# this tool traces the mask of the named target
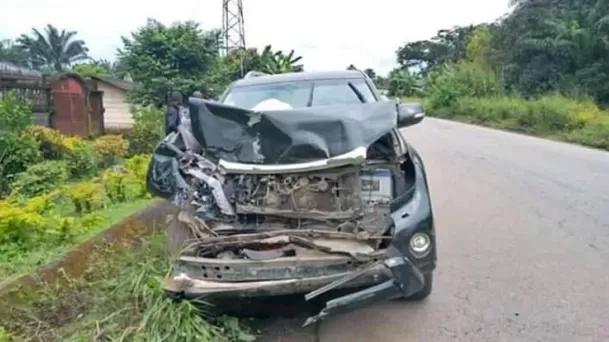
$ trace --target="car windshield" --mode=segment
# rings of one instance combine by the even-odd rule
[[[353,104],[375,102],[375,97],[363,78],[353,79],[306,81],[264,84],[235,87],[230,90],[223,102],[229,105],[256,110],[287,109],[342,104]]]

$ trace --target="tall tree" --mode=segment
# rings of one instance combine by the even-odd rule
[[[429,69],[448,62],[453,62],[466,57],[466,46],[468,37],[478,27],[472,25],[465,27],[455,27],[451,29],[445,29],[438,31],[437,35],[428,40],[417,41],[408,43],[401,47],[397,51],[397,62],[404,68],[414,68],[424,73]]]
[[[27,53],[31,64],[34,68],[51,71],[63,71],[74,63],[88,59],[88,49],[84,41],[76,39],[77,31],[72,31],[60,30],[52,25],[48,24],[42,32],[34,27],[30,35],[23,34],[16,40]]]
[[[215,92],[222,90],[212,84],[217,80],[210,79],[219,58],[218,53],[218,46],[217,31],[202,31],[196,23],[190,21],[177,23],[167,26],[153,19],[149,19],[146,25],[133,32],[130,37],[122,37],[123,46],[118,52],[119,59],[124,64],[132,79],[138,86],[129,96],[135,103],[154,104],[160,105],[165,102],[168,92],[175,90],[180,91],[185,94],[191,94],[195,91],[200,91],[206,96],[213,96]]]
[[[124,62],[120,59],[113,61],[105,59],[101,59],[97,60],[92,60],[86,63],[75,64],[72,68],[73,71],[84,76],[100,76],[113,78],[119,80],[132,80],[129,74]]]

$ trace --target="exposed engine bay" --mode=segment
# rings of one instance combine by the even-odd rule
[[[211,296],[215,299],[305,293],[307,301],[335,289],[374,284],[370,289],[326,305],[333,312],[354,302],[360,304],[383,298],[411,295],[423,287],[423,272],[409,258],[409,244],[415,229],[433,229],[431,210],[426,192],[426,187],[423,173],[414,171],[418,166],[409,155],[407,146],[396,129],[396,105],[389,102],[285,111],[257,112],[191,98],[188,123],[166,137],[155,150],[148,174],[148,188],[154,195],[170,200],[180,209],[171,223],[188,231],[188,238],[183,241],[172,277],[166,279],[165,288],[169,293]],[[429,265],[435,268],[435,256],[427,246],[421,260],[429,256]],[[309,324],[328,315],[323,311],[305,323]],[[422,244],[431,244],[431,237],[426,234]],[[419,211],[421,215],[410,217],[413,211]]]
[[[221,175],[203,167],[210,163],[191,162],[190,166],[184,168],[190,193],[182,193],[177,198],[185,205],[207,226],[206,231],[211,235],[226,235],[238,233],[274,232],[287,230],[314,231],[327,234],[326,241],[318,238],[319,249],[309,243],[306,247],[299,245],[307,250],[315,249],[325,254],[333,249],[342,249],[342,253],[356,252],[361,254],[372,253],[380,247],[392,223],[390,216],[390,203],[393,198],[393,183],[392,174],[386,165],[364,168],[357,166],[346,166],[334,169],[307,173],[283,174],[231,174]],[[226,259],[233,258],[259,260],[277,257],[304,255],[305,251],[295,247],[286,247],[288,239],[275,235],[272,243],[265,241],[252,242],[259,247],[227,249],[213,253],[198,251],[193,254],[201,257]],[[354,241],[348,243],[344,241],[332,243],[331,233],[352,237]],[[267,252],[258,253],[259,248]],[[298,241],[290,243],[298,246]],[[204,159],[199,156],[196,160]]]
[[[193,229],[194,240],[187,244],[181,254],[209,259],[236,260],[269,260],[277,258],[320,257],[341,255],[353,258],[353,266],[386,247],[393,224],[390,207],[396,187],[395,183],[405,173],[400,168],[401,162],[392,130],[379,134],[372,130],[367,134],[377,139],[364,148],[359,148],[337,155],[338,150],[320,167],[317,157],[312,162],[290,163],[286,172],[285,165],[225,163],[216,155],[227,155],[226,151],[220,153],[204,148],[207,142],[196,134],[196,123],[212,112],[210,104],[199,107],[191,104],[191,112],[198,107],[200,116],[193,116],[175,133],[170,134],[157,149],[156,158],[149,171],[149,186],[153,192],[164,194],[181,208],[180,221]],[[289,147],[283,154],[302,155],[302,144],[295,153]],[[244,159],[265,159],[263,155]],[[218,281],[226,281],[228,277],[221,277]],[[260,141],[254,140],[251,144],[256,145]],[[251,152],[261,154],[260,149]],[[213,246],[209,246],[210,241],[215,241]]]

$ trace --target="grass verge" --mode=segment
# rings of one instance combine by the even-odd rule
[[[0,250],[0,274],[2,275],[0,284],[14,279],[23,274],[29,273],[33,271],[38,267],[46,264],[56,259],[65,253],[73,246],[83,241],[87,240],[109,227],[119,222],[133,213],[150,205],[154,201],[151,199],[139,199],[130,202],[114,205],[104,209],[95,212],[97,221],[85,230],[80,230],[78,234],[72,239],[56,244],[52,244],[46,245],[41,248],[34,248],[27,250],[19,249],[9,245],[3,246]]]
[[[169,266],[164,249],[165,233],[155,233],[132,250],[127,248],[116,250],[101,248],[93,252],[96,257],[81,280],[66,279],[67,285],[57,288],[41,287],[37,293],[28,292],[20,294],[20,303],[0,303],[0,341],[65,341],[70,342],[103,341],[169,342],[208,341],[246,342],[255,340],[254,336],[234,318],[223,317],[212,321],[206,319],[203,310],[205,303],[175,302],[165,298],[160,282],[168,272]]]
[[[475,98],[467,97],[459,98],[447,107],[435,108],[429,104],[426,108],[431,116],[503,129],[556,140],[560,140],[601,149],[609,150],[609,113],[597,107],[592,101],[567,98],[559,95],[555,95],[529,100],[514,96],[502,96],[483,98]]]

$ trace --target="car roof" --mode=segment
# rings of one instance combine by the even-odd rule
[[[233,87],[247,86],[252,85],[300,81],[323,80],[364,78],[364,74],[360,71],[356,70],[342,70],[340,71],[326,71],[304,72],[298,72],[270,75],[256,76],[238,80],[233,83]]]

